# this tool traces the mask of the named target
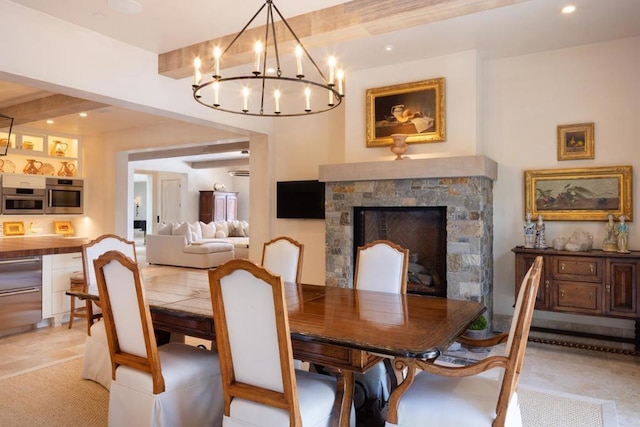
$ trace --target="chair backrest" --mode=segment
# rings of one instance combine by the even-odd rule
[[[107,338],[112,368],[112,379],[116,380],[116,367],[123,365],[150,374],[153,382],[153,394],[162,393],[165,389],[150,311],[145,299],[144,291],[142,287],[137,263],[123,253],[116,251],[108,251],[94,260],[94,264],[99,292],[101,300]]]
[[[88,293],[93,294],[98,294],[97,282],[93,262],[97,258],[108,251],[113,250],[118,251],[137,262],[137,257],[135,249],[135,243],[122,238],[116,235],[110,234],[106,234],[99,237],[87,244],[83,245],[82,252],[84,276]]]
[[[377,240],[359,247],[357,249],[354,279],[354,288],[361,290],[368,290],[392,293],[406,293],[408,268],[409,250],[387,240]]]
[[[517,387],[523,363],[527,343],[543,265],[543,257],[538,255],[523,280],[518,294],[506,347],[507,365],[503,373],[502,384],[496,409],[496,419],[493,425],[504,425],[509,403]]]
[[[293,356],[283,282],[282,278],[247,260],[234,259],[209,272],[209,277],[217,346],[220,362],[225,404],[225,415],[230,416],[231,401],[236,398],[249,400],[266,406],[278,408],[289,418],[291,426],[300,426],[301,422],[293,362]]]
[[[303,253],[304,245],[289,237],[282,236],[274,239],[268,242],[264,243],[262,257],[262,266],[277,275],[281,276],[284,282],[300,282],[301,277]]]

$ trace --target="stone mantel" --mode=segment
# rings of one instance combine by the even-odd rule
[[[408,159],[399,161],[393,160],[385,162],[378,161],[374,162],[349,163],[320,165],[319,170],[319,180],[323,182],[333,182],[379,180],[430,178],[475,177],[484,177],[495,181],[497,177],[497,162],[485,156],[464,156],[416,159]]]

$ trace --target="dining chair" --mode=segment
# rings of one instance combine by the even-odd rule
[[[406,293],[408,268],[409,250],[402,247],[388,240],[375,240],[357,248],[354,278],[354,288],[361,290],[368,290],[393,293]]]
[[[284,282],[294,282],[299,283],[301,279],[302,264],[304,245],[289,237],[281,236],[263,244],[263,249],[261,265],[273,273],[281,276]]]
[[[121,252],[111,250],[94,260],[95,271],[101,302],[110,358],[112,380],[109,395],[108,426],[220,426],[222,421],[223,397],[218,355],[214,352],[181,343],[170,343],[157,347],[150,311],[141,282],[138,264]]]
[[[367,290],[400,294],[406,294],[407,283],[409,250],[387,240],[375,240],[357,248],[354,278],[354,288],[360,290]],[[356,381],[364,386],[362,401],[374,398],[379,400],[381,407],[386,402],[396,381],[396,375],[389,360],[385,360],[376,364],[364,374],[356,374]]]
[[[224,394],[224,413],[223,426],[303,426],[308,427],[329,426],[336,395],[336,378],[311,372],[294,369],[292,348],[283,279],[248,260],[234,259],[209,272],[209,278],[217,346],[219,354]]]
[[[542,270],[543,258],[538,255],[524,278],[517,299],[509,333],[504,333],[488,339],[478,340],[477,344],[484,346],[506,342],[504,355],[490,356],[469,366],[461,367],[446,366],[429,361],[399,359],[396,364],[408,366],[406,378],[391,395],[390,399],[386,427],[397,426],[453,425],[461,427],[471,426],[476,427],[484,426],[503,427],[522,426],[521,414],[517,393],[517,388],[524,358],[534,307]],[[498,378],[487,374],[488,370],[500,368]],[[465,343],[472,344],[473,340],[464,339]]]
[[[88,328],[81,374],[81,378],[95,381],[109,389],[111,380],[111,366],[104,322],[93,322],[97,317],[101,317],[101,303],[87,300],[86,303]],[[137,262],[135,243],[113,234],[105,234],[82,246],[83,272],[86,290],[90,294],[99,295],[96,276],[93,261],[103,254],[110,250],[117,250]]]

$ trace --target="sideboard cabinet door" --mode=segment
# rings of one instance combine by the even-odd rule
[[[638,314],[638,302],[637,279],[639,262],[636,260],[629,260],[609,259],[607,271],[608,275],[605,287],[606,291],[606,313],[618,317],[626,317],[635,318]]]

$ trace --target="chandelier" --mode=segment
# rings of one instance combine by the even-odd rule
[[[14,118],[1,114],[0,115],[0,156],[6,156],[9,147],[11,143],[11,135]]]
[[[213,60],[205,72],[201,71],[202,63],[199,57],[194,60],[195,75],[192,87],[194,99],[202,105],[221,111],[252,116],[281,117],[309,115],[328,111],[340,105],[344,96],[344,73],[337,66],[335,57],[330,57],[328,61],[329,75],[328,79],[315,62],[275,5],[272,0],[267,0],[223,51],[217,45],[213,49]],[[233,69],[236,75],[223,75],[220,70],[224,62],[225,55],[236,42],[241,43],[251,38],[244,32],[266,8],[266,24],[263,38],[253,41],[253,60],[250,65],[241,66]],[[295,56],[295,61],[281,62],[279,48],[285,45],[291,45],[294,40],[296,45],[291,47]],[[274,10],[282,22],[278,25],[274,24]]]

